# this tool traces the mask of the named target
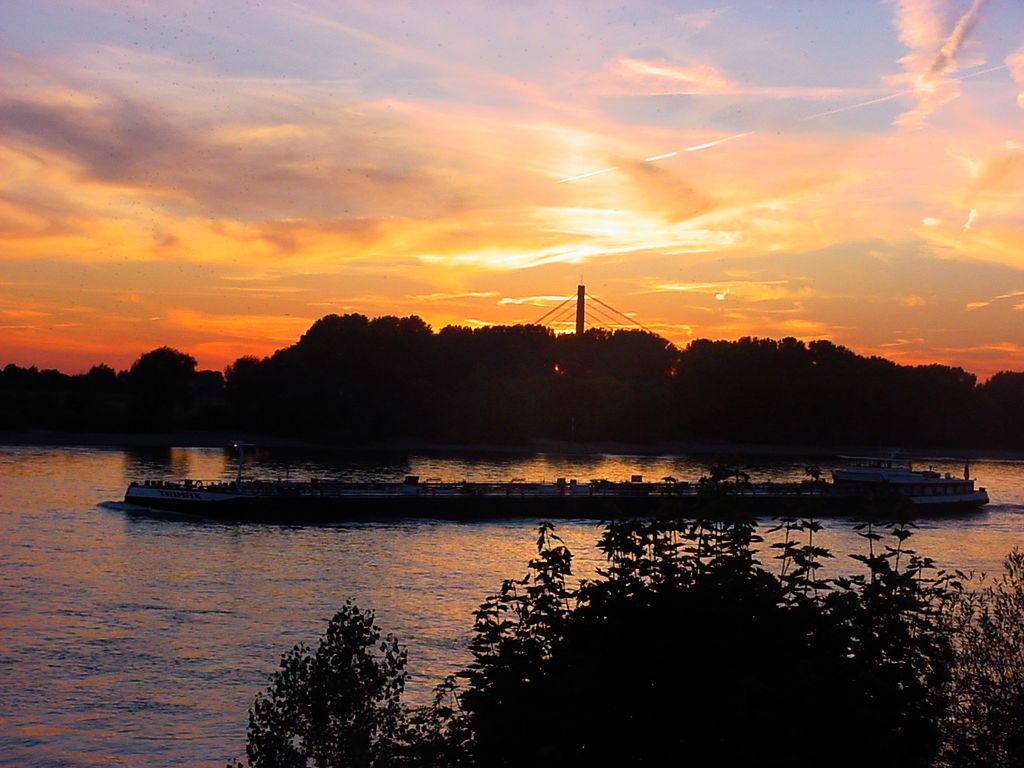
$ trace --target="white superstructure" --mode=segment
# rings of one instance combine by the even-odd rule
[[[969,464],[965,464],[963,477],[956,477],[947,472],[943,474],[930,468],[926,470],[914,470],[910,459],[862,457],[843,457],[856,463],[846,468],[833,470],[832,475],[836,490],[854,492],[874,491],[881,494],[887,493],[907,497],[913,504],[983,504],[989,502],[986,488],[975,488],[974,480],[970,478]]]

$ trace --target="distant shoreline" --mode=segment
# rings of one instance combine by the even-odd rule
[[[751,457],[774,457],[833,458],[846,455],[884,455],[893,449],[856,446],[825,447],[805,445],[738,443],[719,441],[664,441],[643,443],[603,442],[571,443],[564,441],[544,441],[515,445],[487,444],[449,444],[400,439],[341,445],[306,439],[239,433],[193,431],[164,433],[122,433],[76,432],[34,430],[24,432],[0,431],[0,446],[17,447],[74,447],[162,449],[180,447],[203,448],[223,448],[240,439],[262,448],[318,452],[351,453],[421,453],[523,455],[547,454],[589,456],[610,454],[644,456],[703,455]],[[1024,460],[1024,452],[992,449],[912,448],[899,448],[900,454],[920,459]]]

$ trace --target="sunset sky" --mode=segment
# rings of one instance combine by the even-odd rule
[[[418,314],[434,326],[532,322],[575,290],[581,276],[592,293],[682,346],[693,338],[781,337],[822,338],[899,361],[956,363],[984,377],[1000,369],[1024,370],[1024,4],[1018,0],[841,0],[642,3],[268,2],[33,2],[0,2],[0,362],[82,371],[98,361],[125,368],[142,352],[167,343],[195,356],[203,368],[221,368],[242,354],[264,355],[293,342],[315,319],[329,313]]]

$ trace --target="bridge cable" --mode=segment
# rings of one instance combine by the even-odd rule
[[[545,323],[550,326],[559,325],[569,322],[575,313],[575,306],[570,306],[553,317],[549,318]]]
[[[550,315],[556,311],[563,307],[569,302],[575,298],[575,297],[570,296],[553,308],[546,312],[533,323],[535,325],[539,325]]]
[[[608,310],[612,313],[632,324],[640,326],[641,324],[630,316],[591,294],[590,297],[592,299],[598,304]]]
[[[589,298],[627,320],[628,322],[653,335],[657,335],[657,334],[633,318],[602,301],[592,294],[588,294]]]
[[[600,325],[605,324],[616,329],[624,327],[622,322],[601,310],[599,310],[595,307],[588,307],[587,311],[600,321],[599,323],[592,323],[595,325]]]
[[[560,314],[558,318],[558,323],[565,325],[575,325],[575,319],[576,311],[574,306],[570,306],[567,310]]]

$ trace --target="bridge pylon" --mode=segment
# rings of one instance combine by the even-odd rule
[[[576,336],[583,336],[585,325],[585,308],[586,296],[585,285],[579,284],[577,290],[576,317],[575,330]]]

